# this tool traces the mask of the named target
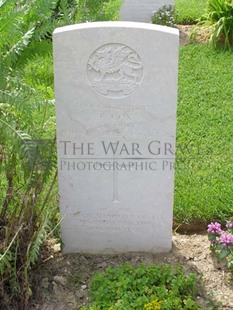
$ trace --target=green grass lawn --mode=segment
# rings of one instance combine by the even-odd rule
[[[178,14],[177,21],[176,19],[177,24],[191,24],[195,23],[198,18],[203,14],[207,3],[207,0],[175,0],[175,5],[176,11]]]
[[[180,48],[179,79],[179,90],[177,128],[177,162],[175,188],[175,206],[174,210],[175,218],[179,220],[188,222],[193,219],[204,220],[215,220],[219,219],[223,220],[233,215],[233,123],[232,119],[233,115],[233,95],[232,91],[233,79],[232,75],[233,63],[233,52],[226,52],[216,51],[205,45],[188,45]],[[189,150],[183,148],[188,144]],[[183,147],[182,151],[179,146]]]

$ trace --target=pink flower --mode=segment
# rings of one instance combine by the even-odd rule
[[[226,232],[222,233],[219,239],[219,240],[223,247],[228,248],[232,247],[233,245],[233,235]]]
[[[207,232],[214,235],[218,235],[222,234],[221,224],[217,222],[213,223],[212,221],[208,226]]]
[[[226,226],[228,228],[232,228],[233,227],[233,223],[231,221],[227,221]]]

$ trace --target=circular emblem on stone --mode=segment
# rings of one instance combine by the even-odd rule
[[[143,67],[141,59],[139,55],[131,48],[122,44],[110,43],[100,47],[91,55],[87,64],[87,72],[89,80],[91,85],[97,92],[106,97],[113,98],[121,98],[126,97],[130,95],[135,92],[140,85],[142,81],[143,71]]]

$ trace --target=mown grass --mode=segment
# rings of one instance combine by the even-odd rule
[[[233,184],[233,125],[232,118],[233,114],[232,89],[233,77],[232,79],[233,57],[233,53],[214,50],[206,45],[188,45],[180,48],[179,81],[178,111],[177,124],[177,162],[175,188],[175,201],[174,214],[176,219],[183,222],[189,222],[195,219],[199,221],[219,219],[222,220],[226,219],[232,215],[233,205],[233,192],[232,188]],[[183,148],[186,145],[190,145],[189,150]],[[183,147],[182,151],[179,146]]]
[[[177,24],[192,24],[196,23],[196,21],[204,12],[205,8],[207,4],[207,0],[175,0],[175,8],[178,15],[176,19]]]

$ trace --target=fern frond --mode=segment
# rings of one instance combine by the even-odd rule
[[[14,133],[25,145],[27,141],[30,140],[31,140],[31,138],[27,133],[20,131],[22,130],[17,130],[15,129],[9,124],[2,119],[0,117],[0,123],[1,123],[11,130],[13,134]]]
[[[12,66],[17,60],[21,53],[23,52],[24,48],[28,46],[33,35],[35,31],[35,27],[33,27],[25,33],[15,45],[11,47],[11,49],[3,56],[3,60],[10,66]]]
[[[18,41],[18,40],[23,35],[21,34],[27,32],[22,30],[23,20],[24,20],[25,12],[21,9],[17,9],[18,4],[18,0],[9,0],[4,2],[4,3],[0,8],[0,39],[1,37],[0,44],[0,48],[1,46],[0,52],[3,56],[7,50]]]
[[[11,125],[0,118],[0,123],[4,126],[6,130],[5,135],[5,139],[4,139],[6,142],[6,135],[8,132],[8,140],[12,141],[11,142],[11,145],[18,145],[20,146],[16,148],[21,155],[22,159],[27,161],[29,170],[32,168],[34,160],[35,160],[35,147],[33,143],[31,143],[32,139],[30,135],[26,133],[21,130],[18,130],[12,127]],[[25,173],[27,169],[26,168]]]
[[[2,8],[4,4],[5,4],[7,0],[0,0],[0,8]]]
[[[46,215],[43,219],[43,222],[40,227],[39,230],[35,231],[34,232],[31,243],[28,245],[27,252],[27,265],[28,267],[34,264],[37,260],[38,259],[41,246],[43,243],[47,234],[47,231],[50,229],[49,224],[48,218]]]
[[[2,254],[0,254],[0,275],[3,275],[6,269],[7,267],[9,271],[11,268],[11,260],[12,254],[10,250],[9,249],[7,250]]]
[[[6,266],[10,267],[10,263],[11,255],[10,250],[18,235],[22,228],[22,224],[18,229],[11,241],[10,243],[7,247],[3,254],[0,254],[0,273],[4,272],[5,266]]]

